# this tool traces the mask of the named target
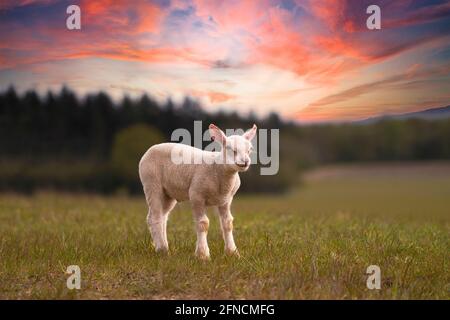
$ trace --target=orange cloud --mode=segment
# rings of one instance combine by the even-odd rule
[[[159,32],[159,26],[163,18],[163,11],[155,4],[151,2],[137,1],[131,7],[129,1],[121,0],[99,0],[93,1],[83,0],[81,4],[85,18],[87,24],[101,27],[107,29],[113,28],[121,33],[132,33],[155,32]]]
[[[331,95],[325,96],[311,103],[306,107],[292,114],[293,117],[301,121],[322,121],[336,119],[344,120],[359,119],[373,115],[382,110],[385,112],[395,112],[405,108],[405,103],[400,103],[381,104],[372,101],[368,101],[366,106],[362,107],[358,107],[350,103],[355,99],[371,93],[392,91],[424,89],[425,86],[432,84],[433,77],[449,75],[450,69],[449,63],[443,68],[441,67],[422,69],[419,64],[413,64],[403,72],[378,81],[374,81],[355,86]],[[426,101],[416,101],[413,103],[409,103],[406,107],[410,111],[415,105],[419,110],[422,105],[431,105],[428,96]],[[444,98],[435,99],[433,106],[442,104],[443,99],[446,99],[444,93]],[[374,105],[380,106],[378,110]],[[413,81],[410,80],[414,77]]]
[[[373,91],[389,87],[395,85],[402,85],[405,81],[409,81],[414,73],[414,79],[426,79],[442,71],[436,68],[431,68],[424,70],[420,70],[418,64],[414,64],[404,72],[399,74],[394,75],[379,81],[375,81],[356,86],[333,95],[326,96],[310,104],[311,107],[325,106],[334,104],[354,98]],[[450,72],[450,65],[448,65],[446,70]]]
[[[249,56],[249,63],[260,63],[272,65],[284,69],[291,70],[300,75],[305,75],[308,71],[308,65],[311,57],[305,45],[300,33],[292,29],[287,22],[290,18],[288,13],[284,10],[274,8],[269,10],[267,19],[255,30],[256,40],[250,39],[248,43],[252,51]]]
[[[222,103],[233,99],[237,97],[236,96],[221,92],[213,91],[204,91],[192,90],[188,92],[190,93],[189,94],[193,96],[202,98],[203,97],[207,97],[211,103],[215,104],[216,103]]]

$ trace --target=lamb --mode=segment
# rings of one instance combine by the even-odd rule
[[[139,167],[139,173],[148,206],[147,222],[156,251],[167,253],[169,249],[166,230],[168,217],[177,202],[190,201],[192,207],[197,235],[195,255],[199,258],[205,260],[210,258],[207,236],[209,221],[206,212],[207,207],[217,207],[220,219],[220,224],[225,246],[225,254],[240,256],[233,238],[233,217],[231,213],[231,204],[234,196],[240,186],[239,172],[246,172],[250,165],[250,154],[253,149],[251,141],[255,136],[257,129],[256,125],[242,135],[232,135],[227,137],[222,130],[213,124],[208,127],[211,139],[218,142],[223,148],[220,152],[205,151],[187,145],[175,143],[162,143],[150,147],[140,160]],[[174,163],[173,156],[178,153],[182,153],[190,158],[201,157],[201,163]]]

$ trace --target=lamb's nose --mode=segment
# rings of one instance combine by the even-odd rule
[[[249,160],[245,160],[244,164],[246,165],[244,166],[248,166],[249,164]]]

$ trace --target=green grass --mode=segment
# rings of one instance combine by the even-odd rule
[[[52,193],[40,193],[32,197],[0,194],[0,299],[98,299],[102,298],[173,299],[181,298],[256,299],[449,299],[450,285],[449,261],[450,183],[450,164],[427,164],[422,165],[371,166],[322,169],[308,177],[300,188],[285,196],[238,196],[234,203],[235,237],[242,259],[224,256],[218,220],[213,211],[209,214],[211,226],[208,238],[212,259],[208,262],[201,262],[194,257],[195,235],[191,212],[187,204],[178,205],[170,217],[168,230],[171,255],[159,256],[154,253],[145,221],[146,207],[143,198],[87,196]],[[81,266],[82,290],[67,290],[65,268],[72,264]],[[373,264],[379,265],[382,273],[382,289],[373,291],[366,288],[366,268]]]

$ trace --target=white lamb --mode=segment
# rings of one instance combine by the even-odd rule
[[[256,125],[242,135],[234,135],[227,137],[217,126],[210,124],[209,131],[212,139],[220,143],[222,147],[221,152],[211,152],[176,143],[164,143],[152,146],[143,156],[139,164],[139,173],[149,210],[147,217],[147,222],[155,247],[156,251],[169,252],[166,230],[169,213],[178,201],[190,201],[193,211],[197,234],[197,240],[195,254],[202,259],[209,259],[210,254],[207,242],[207,234],[209,226],[209,220],[206,214],[206,208],[212,206],[217,207],[220,218],[220,223],[225,245],[225,250],[227,254],[239,256],[232,233],[233,227],[233,218],[230,209],[233,198],[240,185],[239,172],[247,171],[250,165],[250,153],[253,148],[251,142],[256,133]],[[183,152],[191,157],[200,156],[204,161],[199,164],[176,164],[173,160],[174,152]]]

